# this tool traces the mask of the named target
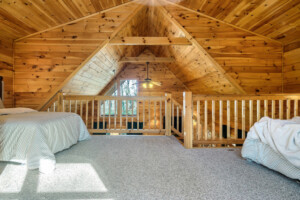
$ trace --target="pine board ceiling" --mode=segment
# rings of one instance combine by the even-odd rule
[[[41,31],[66,23],[79,19],[104,10],[126,3],[133,0],[77,0],[73,1],[69,0],[0,0],[0,38],[6,38],[17,39],[33,33]]]

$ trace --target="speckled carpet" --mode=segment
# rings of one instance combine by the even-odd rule
[[[182,147],[174,137],[156,136],[93,136],[91,140],[82,142],[62,152],[56,154],[57,164],[55,172],[50,175],[39,174],[37,170],[27,171],[25,166],[8,163],[0,163],[0,199],[56,199],[101,199],[105,200],[134,199],[168,199],[172,200],[181,199],[260,199],[267,200],[300,199],[300,184],[294,180],[289,179],[280,174],[254,163],[250,163],[240,157],[240,149],[231,150],[227,149],[197,149],[187,150]]]

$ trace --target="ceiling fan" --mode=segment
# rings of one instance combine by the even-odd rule
[[[151,77],[150,79],[149,76],[149,62],[146,62],[147,66],[146,71],[147,69],[147,75],[146,79],[143,80],[145,81],[141,81],[136,84],[141,85],[145,88],[153,88],[154,85],[159,86],[161,86],[161,83],[160,82],[152,81]]]

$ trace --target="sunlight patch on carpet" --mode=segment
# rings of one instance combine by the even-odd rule
[[[63,192],[107,192],[107,189],[104,184],[99,177],[98,174],[92,165],[88,163],[78,163],[74,164],[56,164],[56,170],[51,174],[40,174],[39,177],[37,192],[40,193]]]
[[[27,170],[26,166],[22,165],[20,165],[8,164],[3,171],[0,176],[0,193],[17,193],[21,191],[26,177],[27,171]]]

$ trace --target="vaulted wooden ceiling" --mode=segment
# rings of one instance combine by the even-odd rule
[[[183,7],[196,11],[200,14],[203,14],[216,19],[256,33],[276,40],[281,42],[287,44],[299,39],[300,33],[300,0],[226,0],[181,0],[178,4]],[[165,0],[169,2],[175,2],[172,0]]]
[[[283,87],[282,68],[283,45],[299,42],[300,6],[300,0],[222,0],[175,0],[149,0],[141,1],[119,0],[83,0],[73,1],[59,0],[55,1],[45,0],[2,0],[0,4],[0,44],[6,44],[0,47],[0,64],[5,57],[4,63],[10,65],[14,64],[14,80],[15,105],[37,108],[49,101],[59,90],[73,94],[97,94],[127,65],[118,61],[125,57],[136,57],[147,48],[158,57],[173,57],[176,62],[165,65],[182,83],[195,93],[217,94],[274,93],[282,92]],[[111,40],[116,38],[125,43],[124,37],[132,36],[150,36],[171,38],[176,37],[186,38],[191,45],[145,46],[141,45],[110,45]],[[10,42],[14,40],[14,57],[7,50],[11,51]]]
[[[65,0],[2,0],[0,3],[0,37],[16,39],[41,31],[66,23],[86,17],[98,12],[132,1],[132,0],[80,0],[73,1]]]

